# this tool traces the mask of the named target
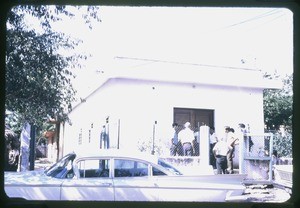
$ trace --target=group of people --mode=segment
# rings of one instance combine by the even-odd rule
[[[216,142],[215,143],[211,143],[211,153],[215,159],[215,165],[218,174],[232,174],[234,173],[233,166],[233,162],[235,147],[239,142],[239,138],[235,135],[235,131],[234,129],[229,127],[225,127],[225,132],[224,136],[220,137],[214,136]]]
[[[233,161],[235,149],[235,146],[239,144],[239,136],[236,135],[234,129],[226,125],[225,131],[223,136],[219,137],[216,135],[214,127],[210,127],[209,141],[210,145],[210,163],[213,167],[217,169],[217,174],[234,174],[233,165]],[[179,128],[178,123],[173,123],[173,134],[171,146],[170,150],[171,156],[194,156],[197,148],[199,156],[199,141],[197,141],[197,137],[194,132],[191,128],[191,124],[187,121],[184,125],[184,129],[178,132]],[[245,133],[245,124],[239,124],[240,132]]]
[[[191,128],[191,124],[187,121],[184,125],[184,130],[183,128],[180,132],[179,130],[179,126],[176,122],[172,124],[173,130],[173,135],[171,141],[171,145],[170,152],[171,156],[177,156],[175,155],[182,156],[192,156],[199,155],[199,141],[196,139],[199,137]]]
[[[233,164],[233,160],[235,151],[235,147],[239,144],[239,139],[244,137],[245,134],[249,132],[246,130],[246,126],[242,123],[238,124],[239,129],[238,134],[235,134],[235,130],[226,125],[225,130],[225,134],[221,137],[213,136],[216,138],[216,142],[211,145],[211,153],[212,155],[215,159],[215,165],[218,174],[232,174],[234,173]],[[254,144],[253,143],[250,136],[250,146]]]

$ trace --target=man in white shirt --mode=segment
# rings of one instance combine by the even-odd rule
[[[221,137],[215,145],[213,149],[214,157],[215,155],[216,161],[217,173],[220,174],[226,174],[227,172],[227,156],[228,152],[233,148],[226,143],[228,142],[225,142],[223,137]]]
[[[233,160],[235,148],[235,145],[239,144],[238,143],[238,139],[235,134],[234,132],[235,132],[233,128],[230,128],[228,133],[227,136],[227,142],[228,146],[231,146],[232,147],[230,151],[228,152],[227,157],[227,161],[228,169],[227,169],[229,174],[233,174],[234,173],[233,168]]]
[[[194,137],[194,133],[190,128],[190,123],[188,122],[187,121],[184,125],[185,128],[179,132],[178,137],[181,142],[183,146],[184,157],[185,156],[192,156],[193,154],[193,152],[192,143],[195,138]]]

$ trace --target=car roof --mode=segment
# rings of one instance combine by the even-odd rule
[[[94,153],[79,154],[77,155],[76,160],[79,160],[85,158],[104,157],[116,157],[120,158],[124,157],[129,158],[133,158],[135,159],[147,161],[156,164],[158,163],[158,157],[154,155],[152,155],[148,153],[136,151],[126,151],[118,149],[102,149],[98,151],[100,152],[95,153],[93,152]]]

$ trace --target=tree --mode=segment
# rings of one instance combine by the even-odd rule
[[[273,149],[277,151],[278,158],[279,157],[292,157],[292,135],[290,131],[282,131],[278,130],[274,132],[273,145]]]
[[[287,128],[290,129],[292,125],[293,105],[293,75],[288,75],[282,79],[283,85],[282,89],[268,89],[264,90],[263,94],[264,98],[264,113],[265,123],[268,129],[273,130],[278,130],[282,124]],[[270,79],[279,78],[278,75],[266,75],[264,76]]]
[[[63,20],[62,15],[72,18],[74,14],[70,12],[63,6],[24,6],[13,7],[8,14],[7,25],[8,25],[7,36],[6,61],[6,72],[5,76],[6,84],[5,90],[6,94],[5,108],[18,114],[22,123],[27,122],[37,125],[41,125],[45,120],[47,116],[62,121],[67,119],[67,113],[72,107],[72,103],[74,100],[75,91],[71,84],[72,72],[72,68],[80,67],[79,60],[88,58],[84,55],[80,54],[72,54],[68,56],[60,54],[62,49],[72,51],[80,42],[80,40],[75,40],[68,36],[62,33],[52,31],[51,22],[59,21]],[[85,21],[90,24],[92,18],[98,18],[97,13],[98,7],[86,7],[88,14],[85,14]],[[38,20],[40,24],[40,28],[30,28],[27,24],[26,17]]]
[[[80,7],[55,6],[39,5],[21,5],[10,9],[7,16],[6,47],[5,97],[5,109],[17,115],[19,124],[17,126],[21,129],[15,129],[19,132],[26,122],[36,126],[40,126],[50,118],[58,122],[65,121],[68,119],[67,114],[72,107],[72,103],[76,92],[72,86],[71,81],[74,76],[71,69],[82,66],[79,61],[88,57],[82,54],[76,54],[73,49],[81,43],[81,40],[77,40],[61,32],[53,30],[52,24],[58,21],[62,21],[66,18],[73,18],[79,9],[82,15],[82,19],[91,30],[93,21],[100,21],[98,13],[99,7],[92,6]],[[31,28],[30,22],[37,22],[38,24]],[[68,51],[70,55],[65,55],[64,51]]]
[[[293,105],[293,75],[289,75],[282,78],[283,85],[282,89],[270,89],[264,90],[264,111],[265,123],[268,130],[274,133],[274,139],[273,148],[277,151],[279,156],[292,157],[292,127]],[[270,79],[281,78],[277,75],[267,75],[264,76]]]

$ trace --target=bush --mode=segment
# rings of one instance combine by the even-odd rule
[[[292,133],[288,131],[275,131],[277,132],[272,132],[274,133],[273,144],[273,150],[276,150],[278,154],[278,157],[292,157]]]

